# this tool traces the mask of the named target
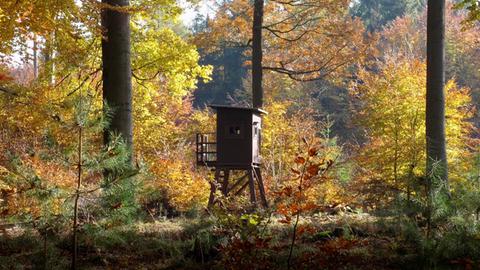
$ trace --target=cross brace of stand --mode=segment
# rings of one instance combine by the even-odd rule
[[[251,167],[242,168],[228,167],[220,167],[215,168],[215,179],[211,184],[211,190],[208,205],[209,208],[213,206],[218,201],[216,197],[217,190],[220,190],[223,196],[234,196],[242,194],[248,186],[248,188],[250,195],[250,201],[253,206],[257,207],[259,201],[264,208],[268,208],[268,203],[266,199],[265,190],[261,173],[260,168],[252,165]],[[237,179],[230,179],[233,171],[245,171],[244,175]]]

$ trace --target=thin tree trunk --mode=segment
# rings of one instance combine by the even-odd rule
[[[104,37],[102,41],[103,79],[103,97],[105,101],[113,110],[113,116],[111,120],[109,129],[104,133],[104,142],[108,144],[109,138],[109,133],[114,132],[120,134],[125,140],[129,147],[133,147],[132,104],[132,92],[131,73],[130,50],[130,35],[129,16],[128,12],[116,10],[106,7],[102,11],[102,26],[104,31]],[[129,6],[129,0],[102,0],[102,3],[115,7],[125,7]]]
[[[38,75],[38,50],[37,41],[37,37],[38,36],[34,35],[33,44],[33,69],[34,79],[37,79]]]
[[[78,229],[78,203],[80,196],[80,190],[82,182],[82,162],[83,134],[83,130],[82,126],[79,126],[78,143],[78,164],[77,184],[74,202],[73,226],[72,244],[73,252],[72,254],[71,269],[74,270],[76,269],[76,265],[78,254],[78,233],[77,235]]]
[[[262,63],[263,54],[262,49],[262,36],[264,0],[254,0],[254,12],[252,34],[252,89],[253,107],[257,108],[261,108],[263,105],[263,95],[262,80],[263,76]]]
[[[439,177],[448,184],[448,173],[446,149],[445,122],[445,97],[444,92],[445,70],[444,64],[445,62],[444,52],[445,40],[445,0],[428,0],[427,37],[427,86],[426,109],[426,131],[427,153],[427,174],[431,173],[434,164],[438,162],[440,167],[436,171]]]
[[[48,247],[47,243],[48,239],[48,226],[45,230],[43,237],[44,237],[43,246],[43,259],[44,257],[43,266],[44,268],[42,269],[47,269],[48,259]]]
[[[394,184],[396,189],[400,190],[400,187],[398,181],[398,177],[399,149],[399,140],[398,120],[395,125],[394,138],[394,162],[393,166],[394,180]]]
[[[51,33],[45,37],[45,41],[43,51],[42,49],[43,59],[43,71],[48,77],[48,83],[53,85],[54,81],[53,73],[54,71],[53,57],[55,40],[55,33],[53,32]]]

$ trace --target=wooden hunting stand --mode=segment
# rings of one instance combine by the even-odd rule
[[[259,199],[263,207],[268,207],[260,168],[261,162],[260,152],[261,144],[261,126],[262,120],[261,115],[267,113],[260,109],[241,107],[237,107],[218,105],[209,106],[217,111],[216,133],[209,133],[197,134],[196,141],[196,157],[197,165],[202,166],[206,166],[215,171],[215,180],[211,185],[211,191],[208,206],[211,207],[217,202],[215,195],[218,189],[222,192],[223,196],[240,195],[248,186],[250,194],[250,201],[256,207]],[[229,179],[236,170],[244,175],[237,179]]]

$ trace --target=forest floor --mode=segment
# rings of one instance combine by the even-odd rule
[[[253,253],[241,246],[228,249],[218,247],[229,241],[228,237],[223,239],[215,235],[215,225],[207,220],[199,218],[192,219],[182,218],[174,218],[130,225],[94,233],[85,231],[80,239],[79,256],[79,269],[248,269],[239,265],[249,265],[242,262],[236,266],[230,252],[237,252],[246,258]],[[301,235],[296,241],[291,269],[422,269],[418,250],[398,234],[398,221],[392,218],[379,218],[363,213],[342,213],[334,215],[318,214],[301,219],[300,224],[309,227],[309,232]],[[0,231],[0,269],[68,269],[71,251],[68,237],[58,237],[52,236],[46,244],[38,234],[15,227]],[[277,240],[268,239],[269,245],[255,245],[261,252],[255,252],[255,261],[250,263],[257,269],[285,269],[291,241],[291,227],[281,223],[274,217],[268,224],[269,233]],[[445,267],[437,267],[434,269],[471,269],[459,262],[446,262]]]

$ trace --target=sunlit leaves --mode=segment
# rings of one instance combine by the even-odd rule
[[[371,39],[363,34],[363,26],[360,20],[350,18],[347,13],[349,1],[323,0],[313,0],[304,2],[266,1],[263,27],[264,43],[264,50],[263,65],[265,69],[285,74],[296,80],[310,80],[328,77],[333,78],[344,73],[348,66],[360,62],[371,49]],[[251,39],[252,17],[253,8],[249,1],[236,0],[220,6],[214,18],[208,22],[208,28],[195,36],[198,45],[208,51],[215,50],[224,46],[239,46],[248,48]]]
[[[467,27],[470,26],[474,25],[475,21],[480,21],[480,2],[477,0],[461,0],[456,4],[455,8],[460,9],[467,9],[469,13],[468,17],[464,22]]]
[[[102,127],[85,123],[85,113],[74,114],[75,108],[84,107],[95,113],[97,124],[103,121],[102,98],[101,47],[100,8],[115,8],[101,5],[99,1],[83,1],[63,0],[58,1],[3,1],[0,5],[0,24],[4,30],[0,35],[0,53],[13,53],[12,48],[21,50],[19,57],[25,62],[25,73],[31,72],[32,48],[31,40],[35,37],[37,41],[38,67],[39,75],[36,79],[30,75],[21,81],[18,72],[11,74],[1,71],[0,87],[7,87],[8,94],[0,90],[0,125],[14,141],[8,145],[0,141],[0,162],[4,162],[3,155],[9,150],[20,153],[28,151],[41,151],[44,136],[55,141],[58,147],[72,153],[76,140],[70,133],[76,129],[65,130],[67,123],[79,122],[95,140],[94,147],[84,150],[91,154],[101,148],[102,136]],[[196,173],[186,152],[191,153],[189,138],[193,138],[193,127],[188,123],[202,119],[201,125],[207,125],[208,114],[193,113],[189,96],[200,78],[207,81],[211,68],[198,65],[199,57],[196,47],[186,42],[181,36],[181,27],[176,20],[181,11],[175,0],[140,0],[131,2],[131,7],[121,11],[130,13],[131,22],[132,64],[134,103],[134,129],[136,157],[149,165],[153,172],[149,185],[154,182],[156,192],[162,184],[176,206],[183,207],[189,203],[202,201],[206,192],[204,174]],[[155,167],[158,163],[165,166],[175,161],[180,166],[165,173]],[[89,102],[78,103],[71,100],[80,93],[89,97]],[[92,166],[108,166],[92,160]],[[39,166],[51,166],[46,163],[39,162]],[[86,179],[93,181],[100,175]],[[67,173],[73,173],[67,168],[62,169]],[[64,181],[67,185],[72,185],[72,181]],[[8,80],[11,75],[15,80]]]
[[[425,161],[425,101],[426,71],[424,63],[408,58],[396,58],[395,61],[388,59],[386,63],[379,65],[379,73],[364,69],[359,72],[358,83],[352,86],[350,90],[352,98],[356,99],[357,106],[355,111],[357,123],[364,126],[368,141],[361,149],[359,160],[362,167],[374,172],[374,176],[363,175],[363,177],[378,178],[400,189],[406,189],[408,184],[406,179],[424,175]],[[446,114],[447,150],[452,169],[452,180],[459,180],[462,169],[460,157],[466,153],[467,149],[465,143],[468,139],[472,126],[468,121],[472,116],[471,103],[468,89],[458,87],[453,80],[446,83]]]

